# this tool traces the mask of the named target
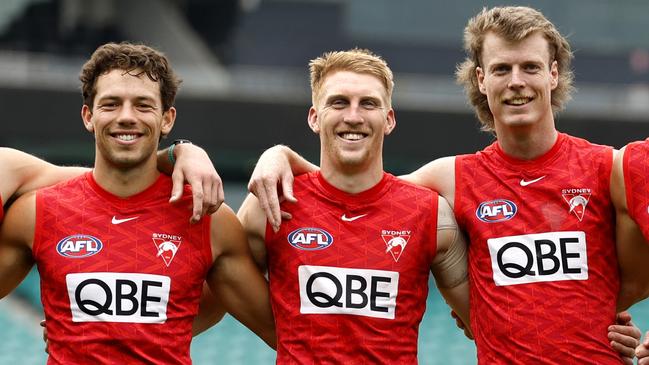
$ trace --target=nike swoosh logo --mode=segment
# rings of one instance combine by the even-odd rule
[[[114,217],[113,215],[111,223],[116,225],[139,218],[139,216],[127,218],[121,219],[117,219],[115,215]]]
[[[342,220],[347,222],[351,222],[363,217],[367,215],[368,214],[357,215],[359,216],[347,217],[344,213],[341,217]]]
[[[545,175],[538,178],[531,180],[527,181],[523,179],[520,180],[520,185],[524,187],[539,181],[547,176]]]

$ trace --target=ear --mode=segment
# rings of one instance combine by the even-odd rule
[[[94,125],[92,121],[92,112],[89,106],[84,104],[82,107],[81,111],[81,115],[84,126],[89,132],[94,133]]]
[[[387,114],[386,119],[386,123],[385,127],[384,132],[385,135],[389,135],[394,129],[396,126],[396,119],[394,109],[390,108]]]
[[[308,122],[309,126],[314,133],[319,134],[320,130],[319,122],[318,117],[318,113],[315,107],[311,106],[308,113]]]
[[[167,111],[163,113],[162,120],[161,131],[161,135],[164,136],[168,135],[173,127],[175,122],[176,116],[176,110],[174,107],[170,107]]]
[[[557,60],[553,61],[550,67],[550,74],[552,79],[551,84],[551,90],[555,90],[558,85],[559,73]]]
[[[485,75],[482,68],[478,66],[475,70],[478,84],[479,90],[481,93],[486,95],[486,87],[484,83],[484,79]]]

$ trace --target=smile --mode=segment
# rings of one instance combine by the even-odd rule
[[[366,137],[368,135],[367,134],[356,132],[342,132],[337,134],[339,137],[345,140],[352,141],[357,141],[362,139]]]
[[[504,102],[505,104],[513,106],[519,106],[524,105],[530,102],[535,98],[532,97],[520,96],[512,98],[508,99],[507,98]]]

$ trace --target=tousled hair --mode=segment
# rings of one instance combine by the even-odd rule
[[[115,69],[122,70],[126,73],[136,71],[137,75],[146,74],[154,83],[158,81],[163,111],[168,111],[174,104],[176,95],[181,81],[175,74],[166,56],[162,53],[148,46],[124,42],[122,43],[108,43],[98,47],[87,62],[83,65],[80,75],[83,103],[92,109],[94,99],[96,95],[96,82],[99,77]]]
[[[384,59],[367,49],[354,48],[346,51],[336,51],[324,53],[323,55],[309,62],[310,80],[312,95],[312,103],[315,105],[325,79],[328,75],[338,71],[347,71],[374,76],[379,79],[385,88],[388,100],[388,106],[390,106],[393,88],[394,87],[393,74]]]
[[[485,8],[477,15],[470,19],[464,31],[464,48],[467,54],[465,60],[456,67],[456,81],[463,86],[470,102],[474,108],[477,116],[481,123],[483,131],[494,131],[494,119],[488,104],[487,96],[480,92],[476,72],[476,67],[481,67],[481,60],[485,36],[490,32],[504,38],[508,41],[520,41],[534,33],[540,32],[548,42],[550,58],[549,65],[556,60],[559,74],[557,87],[551,93],[551,101],[553,112],[556,113],[563,109],[572,96],[574,76],[571,67],[571,62],[573,55],[567,39],[561,35],[554,25],[543,14],[536,10],[528,7],[507,6],[503,7]]]

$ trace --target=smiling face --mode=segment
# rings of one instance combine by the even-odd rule
[[[96,167],[100,167],[104,164],[123,170],[149,164],[155,167],[156,161],[156,152],[161,135],[168,134],[174,123],[176,112],[173,107],[163,113],[159,84],[137,70],[127,72],[120,69],[114,69],[98,77],[95,85],[96,91],[92,109],[86,104],[82,109],[82,117],[86,129],[94,134],[96,142]]]
[[[382,149],[384,136],[390,133],[396,124],[393,111],[390,105],[385,87],[377,77],[367,74],[357,73],[349,71],[336,71],[326,76],[312,107],[310,107],[308,121],[312,130],[320,135],[321,145],[321,168],[326,169],[342,170],[377,169],[382,170]]]
[[[491,32],[485,36],[481,61],[481,67],[477,67],[476,71],[480,92],[487,96],[490,110],[493,115],[496,129],[523,127],[548,123],[554,126],[554,120],[551,101],[551,92],[557,87],[558,79],[557,62],[550,60],[550,54],[547,41],[540,32],[535,32],[520,41],[509,41]]]

